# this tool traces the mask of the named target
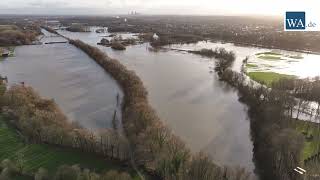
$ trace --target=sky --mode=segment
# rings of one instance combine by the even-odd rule
[[[263,15],[282,16],[284,12],[289,10],[300,11],[312,10],[320,12],[320,0],[0,0],[0,14],[29,14],[76,15],[99,15],[122,14],[127,14],[128,12],[135,11],[142,14],[171,14],[186,15],[188,14],[203,15]]]

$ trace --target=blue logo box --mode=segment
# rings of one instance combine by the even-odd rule
[[[306,26],[306,23],[305,12],[286,12],[285,27],[288,30],[305,30]]]

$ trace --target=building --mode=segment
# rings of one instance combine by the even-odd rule
[[[154,38],[152,39],[156,41],[159,40],[159,36],[155,33],[154,33],[152,38]]]

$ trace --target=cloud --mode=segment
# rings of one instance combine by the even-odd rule
[[[249,0],[172,0],[0,0],[0,13],[4,14],[5,13],[34,14],[38,13],[57,14],[70,14],[74,13],[79,14],[125,14],[133,10],[141,13],[150,14],[238,14],[278,14],[282,15],[283,12],[287,10],[305,10],[308,8],[320,8],[319,0],[307,0],[303,1],[297,0]]]
[[[25,7],[30,8],[30,7],[33,8],[31,7],[38,8],[62,8],[67,7],[71,5],[73,5],[68,2],[70,1],[58,0],[51,1],[39,0],[32,0],[32,1],[27,3],[25,6]]]

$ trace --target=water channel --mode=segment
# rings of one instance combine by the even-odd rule
[[[100,128],[112,127],[112,121],[115,109],[120,120],[121,116],[121,110],[119,104],[117,106],[117,94],[122,97],[122,91],[114,79],[84,53],[72,45],[66,43],[64,44],[48,44],[38,45],[20,46],[15,48],[15,53],[14,57],[8,57],[0,62],[0,71],[2,76],[7,76],[10,85],[24,82],[27,86],[30,85],[42,96],[49,98],[53,98],[70,120],[76,121],[82,126],[87,128],[96,130]],[[44,35],[41,39],[41,42],[53,42],[66,41],[64,38],[58,37],[44,30],[43,31]]]

